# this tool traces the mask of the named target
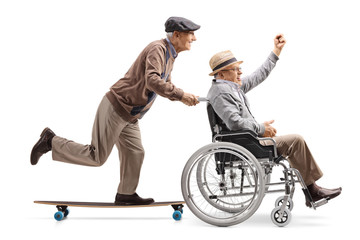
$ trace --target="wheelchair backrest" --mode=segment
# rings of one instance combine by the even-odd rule
[[[251,130],[245,129],[238,131],[230,131],[220,117],[216,113],[210,103],[207,103],[207,110],[210,126],[212,133],[213,139],[217,134],[216,140],[226,142],[232,142],[240,145],[244,147],[252,153],[257,158],[269,158],[270,160],[276,155],[273,146],[264,146],[260,144],[257,134]]]
[[[208,117],[213,138],[216,134],[222,133],[220,132],[224,131],[230,131],[226,126],[225,124],[218,115],[217,115],[212,106],[209,102],[207,105],[207,109]]]

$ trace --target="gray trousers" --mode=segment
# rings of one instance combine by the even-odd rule
[[[291,167],[296,168],[300,173],[304,181],[307,186],[313,183],[319,179],[323,176],[323,174],[312,155],[304,139],[300,135],[296,134],[288,134],[290,135],[279,136],[273,137],[276,143],[277,151],[279,155],[283,155],[284,157],[288,157]],[[271,145],[274,144],[270,141],[263,141],[262,144],[265,145]]]
[[[55,136],[52,141],[52,154],[53,160],[69,163],[87,166],[100,166],[104,164],[111,152],[114,145],[118,148],[120,163],[120,181],[117,192],[121,194],[131,194],[135,193],[139,180],[141,168],[144,157],[144,151],[141,140],[141,136],[138,122],[134,123],[130,123],[122,119],[115,111],[112,105],[105,95],[98,108],[95,119],[92,132],[92,138],[91,145],[83,145],[61,137]]]

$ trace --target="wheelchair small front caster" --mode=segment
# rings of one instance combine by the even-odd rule
[[[285,208],[283,213],[282,215],[280,214],[281,208],[281,206],[274,208],[272,212],[271,213],[271,219],[274,224],[280,227],[283,227],[287,225],[291,220],[291,213],[289,209]]]
[[[276,199],[275,203],[275,207],[277,207],[282,206],[282,205],[284,201],[284,196],[280,196],[280,197]],[[288,198],[287,205],[286,203],[287,210],[288,208],[291,212],[294,206],[294,204],[291,198]]]

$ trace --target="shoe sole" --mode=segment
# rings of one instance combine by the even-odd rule
[[[336,193],[320,199],[319,199],[314,202],[320,201],[322,199],[326,199],[330,200],[335,198],[341,194],[341,190],[342,190],[340,187],[340,191]],[[306,201],[306,206],[310,208],[312,207],[310,203],[311,202]]]
[[[150,205],[155,202],[145,203],[134,203],[120,202],[115,202],[115,205],[124,206],[129,206],[144,205]]]
[[[144,202],[141,203],[140,201],[139,203],[129,202],[115,201],[115,205],[149,205],[154,203],[155,202],[153,199],[152,201]]]

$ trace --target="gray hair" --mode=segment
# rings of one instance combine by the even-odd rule
[[[168,39],[169,37],[169,39],[173,37],[173,32],[167,32],[166,35]]]

